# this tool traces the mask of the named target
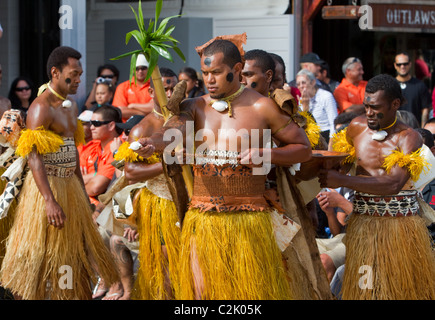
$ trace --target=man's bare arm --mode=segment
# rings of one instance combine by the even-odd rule
[[[288,166],[297,163],[302,163],[310,160],[311,158],[312,152],[310,143],[303,129],[298,126],[295,122],[291,121],[288,125],[275,135],[274,134],[274,138],[281,142],[281,146],[277,148],[272,148],[271,153],[271,163],[278,165],[284,166]]]
[[[137,162],[139,163],[125,163],[125,176],[129,184],[139,183],[155,177],[163,173],[163,168],[161,163],[150,164]]]
[[[290,116],[283,111],[270,99],[263,99],[265,106],[262,110],[262,112],[266,118],[271,130],[274,140],[279,142],[278,148],[271,148],[271,163],[283,166],[289,166],[293,164],[305,162],[311,159],[312,152],[310,142],[304,130],[297,125]]]
[[[128,107],[129,109],[133,109],[145,115],[151,112],[154,108],[154,101],[152,100],[145,104],[134,103],[129,105]]]
[[[333,187],[331,188],[345,187],[362,192],[374,194],[385,195],[396,194],[401,191],[409,179],[410,175],[407,168],[403,168],[397,165],[395,165],[388,174],[381,168],[379,168],[379,175],[373,176],[349,176],[341,174],[334,170],[321,170],[319,176],[321,187]],[[397,146],[400,151],[404,154],[409,154],[419,149],[422,145],[422,138],[417,132],[410,128],[409,128],[400,132],[398,139],[399,143]]]
[[[398,193],[409,179],[409,174],[405,169],[396,166],[391,171],[387,176],[387,174],[379,176],[351,176],[343,175],[334,170],[320,170],[319,177],[320,185],[322,188],[327,187],[335,188],[342,187],[352,188],[357,191],[366,193],[382,195],[390,195]]]
[[[39,154],[35,147],[28,157],[28,163],[33,175],[36,184],[46,203],[46,211],[48,222],[60,229],[63,228],[66,218],[65,214],[59,204],[58,204],[50,187],[47,175],[43,161],[43,156]],[[50,129],[51,119],[51,113],[49,112],[49,108],[36,104],[28,112],[26,125],[28,129],[33,130],[42,126],[46,129]]]

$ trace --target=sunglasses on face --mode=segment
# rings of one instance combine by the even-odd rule
[[[16,87],[15,91],[22,92],[22,91],[26,91],[32,89],[28,86],[24,87]]]
[[[144,71],[148,69],[149,68],[142,66],[138,66],[140,67],[136,67],[136,71]]]
[[[110,124],[108,123],[112,122],[111,120],[103,121],[96,120],[92,120],[90,121],[91,125],[93,125],[95,127],[99,127],[103,125]]]
[[[108,79],[113,79],[114,77],[114,75],[100,75],[101,78]]]
[[[396,66],[400,67],[403,66],[407,66],[411,63],[408,62],[404,62],[406,63],[396,63],[395,62]]]

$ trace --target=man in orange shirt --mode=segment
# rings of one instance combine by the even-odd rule
[[[109,105],[104,105],[93,112],[91,120],[91,127],[92,137],[97,145],[96,151],[97,158],[88,160],[85,167],[82,171],[86,190],[90,198],[91,203],[98,205],[97,197],[105,192],[110,184],[115,175],[115,168],[112,164],[113,160],[113,154],[122,142],[119,137],[122,133],[122,129],[118,128],[115,124],[121,122],[121,114],[120,109]]]
[[[80,114],[78,118],[82,123],[84,131],[85,137],[85,144],[80,144],[77,148],[79,154],[80,164],[82,175],[86,173],[93,173],[97,170],[96,165],[96,161],[98,157],[98,153],[99,141],[92,139],[91,124],[90,122],[92,117],[93,112],[89,110],[85,110]]]
[[[117,86],[112,104],[122,110],[122,118],[124,122],[132,116],[135,115],[145,115],[151,112],[154,106],[149,91],[150,81],[145,81],[148,68],[148,62],[143,54],[140,54],[137,59],[136,66],[136,75],[132,78],[130,87],[130,81],[125,81]]]
[[[360,59],[352,57],[350,57],[343,62],[342,70],[344,77],[339,85],[333,93],[337,103],[339,113],[346,111],[347,112],[351,111],[359,113],[364,113],[364,107],[363,102],[367,81],[362,80],[364,72],[362,63]]]

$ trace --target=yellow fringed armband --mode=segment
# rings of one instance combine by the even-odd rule
[[[313,148],[318,145],[319,142],[321,129],[314,119],[308,112],[304,111],[303,112],[299,112],[305,119],[306,117],[306,124],[304,128],[306,134],[310,142],[312,148]]]
[[[124,142],[118,149],[114,157],[115,160],[120,161],[124,160],[126,162],[135,162],[140,161],[141,163],[144,159],[140,156],[133,150],[129,148],[130,146],[129,142]]]
[[[398,150],[394,150],[390,155],[386,156],[384,160],[383,167],[388,174],[392,168],[396,165],[403,168],[406,168],[408,171],[412,180],[417,181],[419,177],[423,170],[428,170],[429,164],[421,154],[422,148],[421,148],[410,154],[405,154]]]
[[[124,142],[118,149],[114,157],[115,161],[120,161],[124,160],[126,162],[144,162],[150,164],[152,164],[160,162],[160,160],[157,154],[153,154],[153,155],[146,159],[145,159],[139,155],[133,150],[129,148],[130,146],[129,142]]]
[[[38,128],[33,130],[29,129],[24,129],[22,132],[17,145],[16,154],[21,157],[25,157],[32,152],[34,145],[38,153],[41,154],[53,153],[59,150],[60,146],[64,144],[62,137],[51,131],[45,130],[42,126]]]
[[[338,152],[348,153],[349,155],[344,161],[344,163],[352,163],[354,162],[356,158],[356,154],[354,146],[351,145],[347,140],[346,133],[347,135],[347,128],[344,129],[334,134],[332,138],[332,145],[333,151]]]
[[[76,131],[74,135],[75,145],[78,146],[82,144],[85,144],[85,137],[84,130],[83,126],[82,121],[78,120],[77,123],[77,127]]]

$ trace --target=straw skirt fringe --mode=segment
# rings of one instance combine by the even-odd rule
[[[2,219],[0,219],[0,265],[1,267],[6,250],[6,240],[12,227],[14,220],[15,216],[15,212],[17,203],[16,200],[13,200],[6,216]],[[7,182],[6,180],[0,179],[0,194],[5,189]],[[4,168],[0,168],[0,174],[3,174],[5,170]]]
[[[155,300],[172,299],[178,296],[179,286],[179,254],[181,231],[177,225],[178,219],[177,211],[173,202],[169,200],[159,197],[150,192],[147,188],[143,188],[135,207],[137,214],[137,223],[139,235],[139,266],[135,283],[134,290],[133,299],[140,300]],[[163,244],[165,249],[162,248]]]
[[[9,289],[15,294],[27,300],[38,300],[47,299],[56,300],[91,299],[91,280],[94,284],[98,275],[104,279],[105,283],[109,286],[119,280],[117,268],[108,249],[104,245],[103,241],[92,219],[92,213],[81,185],[77,177],[63,178],[48,176],[50,186],[56,200],[63,209],[66,216],[64,228],[60,230],[48,224],[45,209],[45,202],[36,185],[31,172],[29,172],[23,186],[16,211],[16,217],[7,242],[6,255],[3,262],[0,279],[3,286]]]
[[[360,299],[392,300],[435,299],[435,257],[428,231],[424,221],[420,216],[398,217],[376,217],[365,215],[353,214],[349,222],[345,239],[346,253],[345,270],[342,291],[343,299],[355,300]]]
[[[200,298],[207,300],[225,300],[229,299],[246,300],[282,300],[291,298],[288,279],[286,277],[282,256],[275,239],[269,212],[240,211],[236,212],[201,212],[197,209],[191,209],[186,214],[183,225],[180,277],[181,281],[181,293],[180,298],[184,300],[195,299],[195,287],[192,269],[192,255],[197,258],[203,282]]]

